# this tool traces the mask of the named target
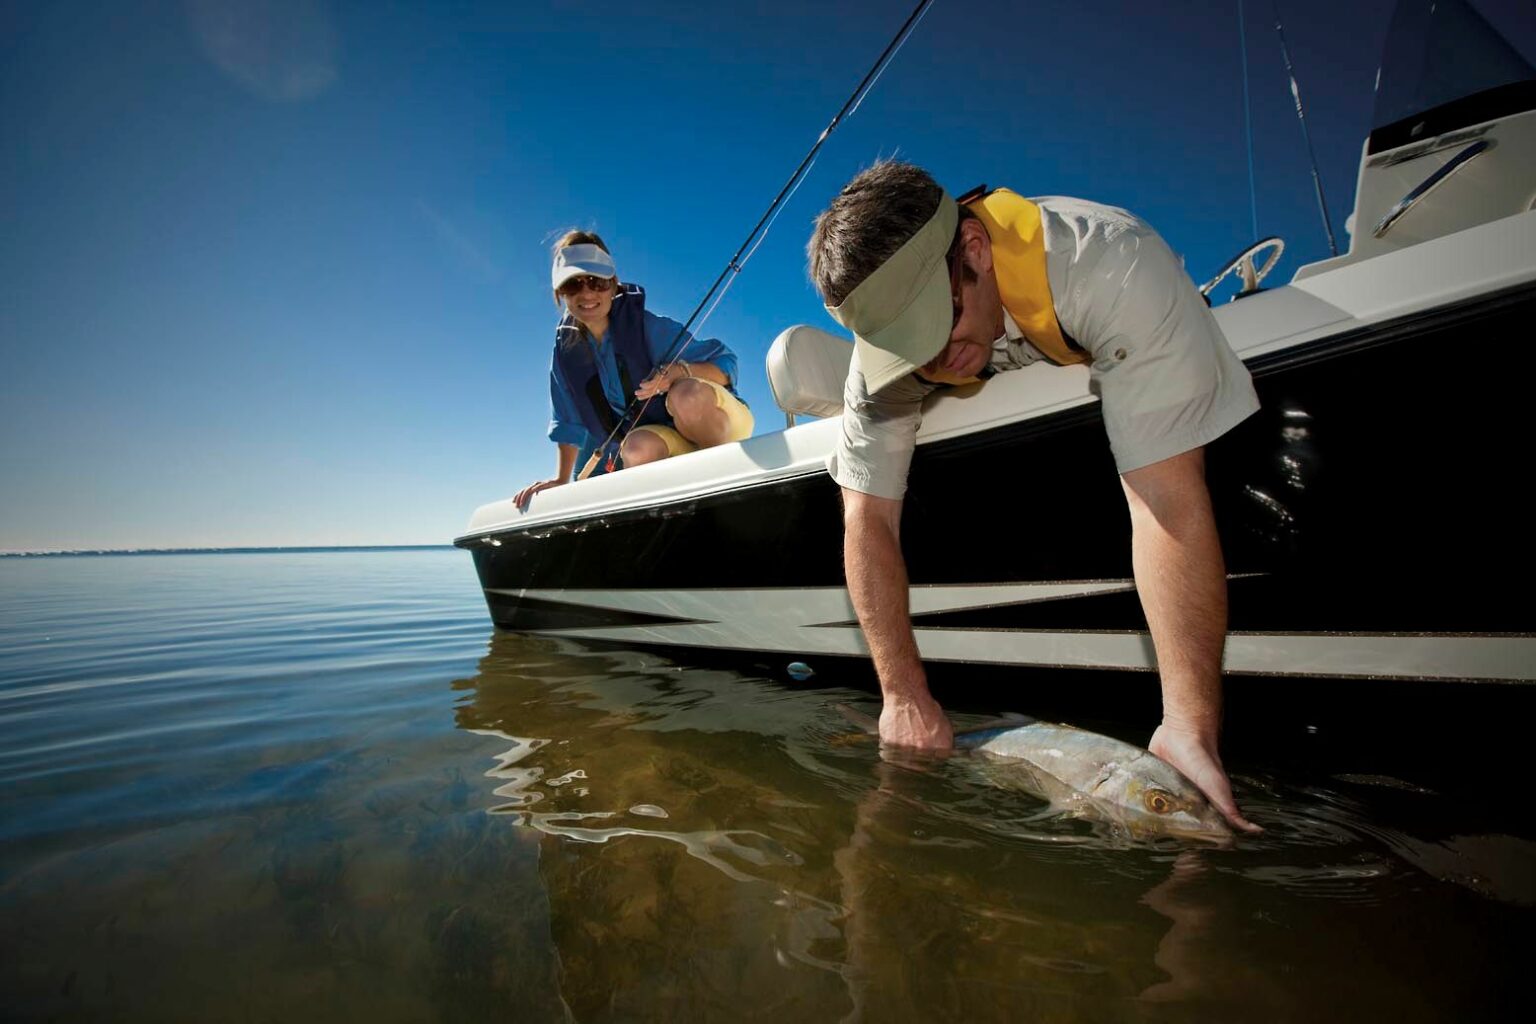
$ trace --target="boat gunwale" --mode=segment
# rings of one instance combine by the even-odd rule
[[[1317,337],[1300,337],[1292,344],[1259,352],[1243,360],[1255,379],[1303,365],[1341,357],[1366,349],[1405,341],[1426,330],[1497,313],[1501,309],[1536,297],[1536,278],[1442,305],[1418,309],[1376,322],[1345,321],[1343,329]],[[825,466],[818,460],[809,465],[791,465],[748,480],[728,480],[712,488],[703,480],[699,488],[682,493],[636,496],[636,500],[523,523],[501,523],[461,534],[452,543],[465,550],[491,539],[539,531],[566,532],[596,520],[623,520],[651,515],[669,507],[692,502],[711,500],[825,474]],[[1001,434],[1019,442],[1033,436],[1075,426],[1098,415],[1098,399],[1090,396],[1085,400],[1062,407],[1029,410],[1013,421],[982,424],[976,429],[934,437],[918,442],[928,452],[948,452],[981,442],[994,443]]]

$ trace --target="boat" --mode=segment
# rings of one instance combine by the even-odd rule
[[[1263,409],[1207,450],[1208,476],[1229,570],[1230,626],[1223,669],[1229,679],[1306,683],[1325,695],[1365,684],[1508,684],[1481,689],[1536,691],[1536,602],[1521,595],[1536,566],[1524,457],[1536,316],[1536,71],[1464,2],[1403,0],[1394,15],[1378,77],[1376,115],[1362,148],[1346,253],[1301,267],[1285,285],[1260,284],[1283,242],[1263,239],[1227,266],[1244,280],[1238,297],[1213,307],[1224,334],[1251,370]],[[541,492],[525,513],[509,498],[478,507],[456,545],[471,552],[492,620],[499,629],[665,652],[680,661],[738,659],[798,678],[867,670],[867,652],[842,576],[842,526],[838,490],[823,467],[837,434],[850,341],[801,324],[784,330],[770,349],[767,371],[787,426],[732,444]],[[1042,680],[1078,689],[1156,670],[1153,649],[1131,576],[1129,522],[1086,368],[1036,364],[929,400],[911,470],[902,528],[914,631],[930,675]],[[994,526],[1047,507],[1038,543],[990,543]]]

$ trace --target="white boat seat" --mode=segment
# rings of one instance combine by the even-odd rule
[[[771,345],[766,360],[769,383],[777,405],[790,416],[805,415],[826,418],[842,413],[844,385],[854,346],[846,339],[809,325],[795,325],[781,332]]]

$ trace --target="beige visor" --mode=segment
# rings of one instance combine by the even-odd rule
[[[954,310],[947,256],[958,220],[958,204],[945,192],[934,215],[920,230],[848,295],[840,305],[826,307],[835,320],[854,333],[860,366],[870,395],[926,364],[943,350],[952,331]]]

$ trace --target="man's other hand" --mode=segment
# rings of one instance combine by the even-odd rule
[[[1215,739],[1165,722],[1154,733],[1148,746],[1149,751],[1181,772],[1206,795],[1211,802],[1236,829],[1251,833],[1263,832],[1262,828],[1245,818],[1236,805],[1226,773],[1219,759]],[[882,737],[884,732],[884,719],[882,715]]]
[[[924,750],[947,751],[953,746],[953,732],[950,722],[936,701],[925,694],[914,698],[896,698],[886,695],[879,723],[880,741],[884,745]]]

